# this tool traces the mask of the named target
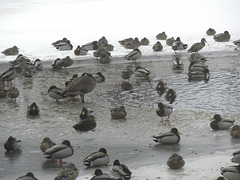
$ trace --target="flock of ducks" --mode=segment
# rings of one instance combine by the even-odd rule
[[[17,73],[21,73],[24,78],[32,78],[35,72],[42,70],[43,66],[41,60],[37,59],[33,62],[28,58],[19,53],[19,49],[15,46],[2,51],[7,56],[14,56],[18,55],[16,59],[10,62],[10,68],[0,75],[0,97],[8,97],[16,100],[19,94],[18,89],[12,85],[12,81],[16,78]],[[58,101],[67,97],[73,98],[79,95],[83,104],[85,101],[85,95],[91,92],[95,89],[97,84],[105,81],[104,75],[100,72],[91,74],[85,72],[80,75],[74,74],[71,79],[65,82],[64,89],[59,88],[55,85],[50,86],[48,90],[48,96]],[[47,159],[58,159],[61,169],[54,180],[64,180],[62,179],[75,180],[78,176],[78,170],[73,163],[68,163],[62,160],[73,155],[74,151],[69,140],[65,140],[60,144],[53,143],[50,138],[46,136],[43,140],[40,147]],[[127,38],[118,42],[126,49],[133,49],[127,55],[122,58],[133,62],[132,68],[128,67],[122,70],[121,75],[122,79],[121,88],[124,91],[128,91],[134,88],[129,81],[133,73],[138,78],[150,80],[149,76],[150,72],[147,68],[137,65],[137,59],[142,58],[142,53],[138,47],[149,45],[149,40],[145,37],[140,41],[136,38]],[[120,164],[118,159],[114,160],[112,171],[118,175],[113,175],[109,173],[103,173],[99,167],[108,165],[110,161],[106,148],[101,148],[97,151],[92,153],[83,160],[83,164],[88,167],[97,167],[91,180],[110,179],[131,179],[132,173],[125,164]],[[189,58],[188,76],[190,80],[209,80],[210,75],[208,67],[205,63],[207,61],[205,57],[197,53],[205,47],[206,39],[202,38],[200,42],[195,43],[187,50],[191,54]],[[99,63],[109,63],[112,57],[110,52],[114,47],[107,40],[104,36],[97,41],[93,41],[82,46],[78,45],[74,52],[75,55],[85,55],[91,50],[95,50],[94,55]],[[170,125],[170,116],[173,112],[173,108],[170,104],[173,104],[176,98],[176,92],[172,89],[167,87],[167,83],[159,79],[156,90],[160,97],[164,95],[166,100],[169,104],[164,104],[160,101],[156,110],[156,114]],[[183,71],[183,64],[178,53],[188,48],[188,45],[182,42],[178,36],[175,41],[173,37],[167,39],[166,33],[162,32],[155,37],[159,40],[165,40],[167,45],[172,47],[176,57],[172,62],[172,69],[179,72]],[[235,120],[224,119],[219,114],[215,114],[209,126],[214,130],[225,130],[232,127],[230,134],[233,138],[240,138],[240,127],[234,124]],[[78,131],[89,131],[95,129],[97,126],[94,116],[93,110],[83,107],[82,111],[79,116],[80,120],[72,127]],[[169,132],[161,133],[152,137],[154,142],[162,144],[176,144],[180,142],[180,133],[175,126]],[[240,169],[238,165],[229,167],[221,168],[222,175],[226,178],[231,180],[240,179]],[[68,56],[62,59],[58,58],[52,62],[52,69],[57,70],[63,68],[65,69],[74,63],[73,59]],[[178,169],[183,167],[185,163],[182,157],[177,154],[173,154],[166,163],[171,169]],[[227,42],[230,38],[230,34],[226,31],[217,35],[214,29],[209,28],[206,32],[207,35],[212,36],[215,41],[220,42]],[[15,151],[21,148],[21,141],[10,136],[4,145],[5,151]],[[61,51],[72,50],[73,46],[67,38],[51,43],[55,48]],[[110,112],[112,119],[126,119],[127,113],[124,106],[120,106],[111,109]],[[39,116],[41,110],[34,101],[27,109],[27,115],[32,116]],[[16,178],[19,180],[31,180],[38,179],[29,171],[26,175]],[[155,51],[161,51],[163,47],[160,41],[159,41],[151,48]],[[240,163],[240,155],[239,151],[234,153],[233,162]],[[233,43],[239,47],[240,40],[238,40]]]

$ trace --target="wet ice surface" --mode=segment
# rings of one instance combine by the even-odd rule
[[[151,72],[150,81],[140,80],[132,76],[130,81],[134,88],[132,92],[122,92],[120,88],[121,79],[120,74],[121,70],[128,66],[132,67],[132,64],[122,59],[113,60],[111,64],[99,65],[94,60],[83,63],[75,62],[74,68],[68,68],[66,73],[64,70],[52,71],[49,62],[44,62],[44,70],[36,73],[32,79],[25,80],[19,75],[14,81],[14,85],[19,89],[20,94],[16,101],[2,98],[0,105],[1,120],[0,129],[1,145],[11,135],[22,140],[23,144],[22,150],[14,155],[5,153],[4,147],[0,146],[0,163],[0,179],[13,179],[31,170],[39,179],[53,179],[59,170],[56,161],[48,162],[44,159],[39,146],[43,138],[48,136],[57,144],[68,138],[74,147],[74,155],[65,161],[75,163],[80,172],[79,179],[89,179],[95,168],[86,169],[82,163],[83,158],[102,147],[107,149],[111,159],[109,167],[102,167],[103,171],[109,171],[114,160],[119,159],[122,163],[127,164],[133,172],[133,179],[187,179],[191,178],[200,179],[213,179],[220,176],[219,167],[232,164],[230,163],[231,153],[239,148],[239,141],[231,138],[228,131],[212,131],[209,126],[209,120],[214,114],[219,113],[224,117],[236,120],[235,124],[239,124],[239,95],[240,75],[239,56],[236,52],[233,56],[225,56],[213,57],[209,55],[207,63],[210,70],[211,76],[209,81],[188,82],[187,77],[187,68],[189,64],[187,56],[183,56],[184,69],[183,73],[174,73],[171,68],[171,55],[165,59],[157,57],[146,57],[139,60],[139,65],[148,68]],[[74,102],[70,99],[64,99],[57,103],[47,95],[48,88],[53,84],[63,89],[65,81],[71,78],[72,74],[87,72],[92,73],[102,71],[106,78],[106,82],[98,83],[96,89],[85,96],[86,104],[81,103],[78,97]],[[159,79],[166,81],[169,88],[173,88],[177,94],[177,100],[172,104],[174,111],[170,119],[171,127],[161,123],[161,119],[156,114],[157,103],[161,101],[167,103],[164,97],[160,97],[155,90],[156,84]],[[79,114],[83,105],[94,110],[94,114],[97,122],[97,129],[83,134],[76,131],[71,127],[79,120]],[[151,136],[168,130],[172,127],[177,127],[182,134],[180,143],[172,146],[163,146],[153,142]],[[183,169],[176,171],[167,169],[166,162],[172,153],[179,153],[187,161]],[[109,108],[124,105],[128,113],[126,121],[111,120]],[[40,117],[35,119],[26,118],[27,106],[35,101],[40,106]],[[0,72],[7,70],[8,64],[2,64]]]

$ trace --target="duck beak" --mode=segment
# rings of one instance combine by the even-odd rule
[[[212,120],[214,120],[214,118],[209,119]]]
[[[110,156],[111,155],[107,153],[106,155]]]
[[[36,110],[36,108],[37,107],[33,106],[33,110]]]
[[[182,133],[178,131],[178,135],[179,133],[181,136]]]

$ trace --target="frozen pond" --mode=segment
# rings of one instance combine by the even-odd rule
[[[217,55],[206,54],[211,75],[209,82],[199,81],[195,82],[187,80],[188,56],[184,54],[181,58],[184,64],[184,72],[176,73],[171,69],[172,57],[143,57],[138,64],[151,70],[150,81],[139,80],[133,76],[130,81],[134,87],[133,91],[122,91],[120,87],[121,79],[120,73],[127,65],[133,68],[132,64],[121,58],[113,59],[111,64],[99,65],[94,58],[85,61],[75,62],[73,67],[66,70],[52,71],[49,61],[44,62],[44,70],[34,74],[33,78],[25,80],[20,74],[12,83],[19,89],[20,94],[16,101],[5,98],[1,98],[0,108],[1,118],[0,130],[1,144],[11,135],[22,140],[23,144],[22,151],[16,154],[6,154],[3,146],[0,147],[0,179],[13,179],[31,170],[39,179],[53,179],[59,170],[56,162],[47,163],[43,156],[39,146],[43,138],[47,136],[57,143],[61,143],[65,139],[69,139],[74,147],[74,155],[65,161],[75,163],[80,172],[79,179],[90,178],[95,169],[86,169],[82,162],[83,158],[93,151],[97,151],[100,147],[105,147],[110,155],[110,166],[101,168],[105,171],[109,171],[114,160],[118,158],[122,162],[128,165],[133,172],[133,179],[156,179],[160,177],[166,179],[187,179],[197,173],[199,178],[212,179],[220,176],[219,168],[230,163],[231,153],[239,148],[239,141],[231,138],[228,131],[211,131],[209,119],[218,112],[224,117],[236,120],[235,124],[239,124],[240,112],[239,102],[240,68],[238,51],[234,51],[231,55]],[[80,74],[84,72],[94,73],[99,71],[104,74],[106,81],[98,84],[95,90],[85,96],[85,104],[81,103],[79,97],[74,101],[68,98],[56,102],[48,96],[47,91],[52,84],[64,89],[64,83],[75,73]],[[156,84],[159,79],[165,80],[169,88],[173,88],[177,94],[177,100],[172,104],[174,111],[170,119],[171,127],[161,123],[161,119],[156,114],[157,103],[161,101],[167,103],[164,97],[160,97],[155,90]],[[93,109],[97,124],[96,130],[85,133],[76,132],[72,127],[79,119],[79,114],[83,106]],[[182,134],[180,143],[173,146],[167,146],[159,145],[153,142],[151,136],[161,132],[167,131],[172,127],[177,127]],[[179,171],[169,171],[166,165],[166,161],[171,154],[176,152],[181,154],[186,161],[186,167]],[[111,120],[110,109],[124,104],[128,114],[125,121]],[[27,106],[35,101],[40,108],[40,117],[35,119],[26,118]],[[206,166],[202,165],[209,158],[215,158],[216,163],[210,163]],[[8,68],[8,64],[1,64],[0,73]],[[203,169],[200,176],[198,168]],[[228,154],[223,154],[226,150]],[[161,172],[157,172],[158,167]]]

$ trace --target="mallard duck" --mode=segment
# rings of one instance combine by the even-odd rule
[[[166,43],[168,46],[172,46],[175,41],[174,37],[172,37],[167,39],[166,38]]]
[[[166,92],[167,87],[167,83],[163,82],[165,81],[159,80],[157,85],[155,89],[156,89],[157,93],[161,96]]]
[[[30,115],[34,116],[39,115],[40,110],[39,109],[38,105],[34,102],[29,106],[28,107],[27,114]]]
[[[206,31],[206,33],[208,36],[212,36],[216,34],[216,31],[214,29],[210,28]]]
[[[62,42],[58,43],[55,47],[57,47],[55,48],[61,51],[70,50],[72,50],[73,46],[69,40],[65,41],[67,42]]]
[[[95,58],[96,56],[98,62],[98,58],[99,58],[105,54],[109,53],[110,55],[110,53],[106,51],[103,47],[100,46],[93,54]]]
[[[183,64],[181,60],[177,57],[172,61],[172,69],[175,70],[183,70]]]
[[[94,152],[85,158],[84,157],[83,164],[88,167],[93,167],[106,166],[109,162],[110,161],[109,156],[107,153],[106,149],[104,148],[100,148],[98,152]]]
[[[55,47],[59,46],[57,45],[63,43],[64,43],[68,41],[68,39],[64,37],[63,39],[59,40],[56,41],[51,44]]]
[[[19,54],[16,58],[15,60],[9,62],[11,66],[15,67],[14,68],[20,64],[21,63],[25,63],[26,64],[30,62],[31,60],[27,57],[21,54]]]
[[[194,43],[188,50],[188,52],[191,52],[198,53],[198,51],[200,51],[205,45],[205,41],[207,43],[206,39],[204,37],[203,39],[202,37],[201,42]]]
[[[213,118],[210,120],[214,120],[210,123],[210,127],[215,130],[222,130],[229,129],[230,127],[234,125],[235,120],[225,119],[220,116],[220,114],[215,114]]]
[[[233,41],[233,44],[238,46],[239,48],[240,46],[240,38],[239,40]]]
[[[200,63],[204,64],[207,60],[203,55],[195,53],[192,53],[188,59],[190,63]]]
[[[44,152],[48,149],[55,145],[56,145],[49,137],[45,137],[41,143],[40,146],[40,150],[41,148],[42,152]]]
[[[122,178],[115,177],[112,175],[108,173],[103,173],[101,169],[96,169],[93,175],[95,175],[89,180],[122,180]]]
[[[17,46],[13,46],[13,47],[5,49],[5,50],[1,52],[3,54],[7,56],[11,56],[18,55],[19,51]]]
[[[105,36],[102,36],[98,41],[99,44],[102,45],[107,45],[108,43],[108,41]]]
[[[38,180],[34,175],[32,172],[29,172],[25,175],[17,178],[16,180]]]
[[[173,154],[169,157],[169,158],[167,162],[167,165],[172,169],[178,169],[182,168],[185,164],[185,162],[182,157],[182,156],[179,155],[175,153]]]
[[[172,48],[174,51],[174,52],[179,51],[186,49],[187,49],[188,45],[183,43],[180,39],[180,37],[177,37],[175,42],[173,43]]]
[[[28,67],[30,66],[25,65],[23,68],[21,73],[22,75],[25,79],[28,78],[32,78],[33,74],[33,72],[32,68]]]
[[[34,66],[36,70],[42,70],[43,66],[43,65],[40,59],[36,59],[34,62]]]
[[[50,148],[45,150],[44,154],[46,158],[51,159],[59,159],[59,165],[62,166],[62,164],[66,164],[67,163],[61,160],[68,157],[69,157],[73,155],[74,151],[71,145],[70,141],[66,140],[65,140],[61,143],[63,144],[58,144],[53,146]]]
[[[62,59],[58,58],[57,59],[53,61],[51,65],[53,70],[61,69],[62,67],[61,63],[60,65],[61,60]]]
[[[160,51],[164,48],[163,47],[160,41],[158,41],[153,45],[152,49],[155,51]]]
[[[234,163],[236,163],[240,164],[240,150],[237,151],[233,153],[233,158],[230,160]]]
[[[204,69],[201,71],[189,71],[187,75],[188,75],[189,79],[188,77],[188,80],[194,80],[198,81],[200,80],[204,80],[208,81],[210,77],[210,74],[209,69]]]
[[[130,40],[126,42],[123,44],[122,45],[124,48],[129,49],[136,49],[140,47],[141,45],[141,43],[137,37],[136,37],[132,40]]]
[[[168,89],[166,92],[165,97],[166,101],[169,101],[171,105],[175,100],[176,98],[176,92],[172,89]]]
[[[234,138],[240,138],[240,126],[236,125],[234,125],[231,129],[230,131],[230,135]]]
[[[3,72],[0,76],[0,80],[3,81],[7,81],[7,86],[9,83],[9,81],[11,86],[12,84],[12,80],[14,80],[16,78],[17,74],[13,68],[11,66],[7,71]]]
[[[76,49],[74,50],[74,54],[77,55],[85,55],[89,52],[87,51],[89,50],[82,48],[78,45]]]
[[[116,159],[113,164],[112,171],[116,173],[118,176],[122,177],[126,180],[130,179],[132,174],[132,173],[129,169],[125,164],[120,164],[119,160],[117,159]]]
[[[140,66],[138,66],[135,68],[135,72],[134,72],[136,77],[145,78],[149,78],[150,72],[147,68],[144,68]]]
[[[97,50],[99,46],[99,43],[96,41],[95,41],[82,45],[82,48],[88,50]]]
[[[12,137],[11,135],[4,144],[4,148],[8,151],[15,151],[20,149],[21,148],[21,144],[22,144],[21,140],[17,140],[17,139]]]
[[[163,33],[160,33],[155,37],[159,40],[166,40],[167,38],[167,36],[165,32],[161,32]]]
[[[133,87],[131,83],[126,81],[122,81],[120,87],[121,85],[121,90],[124,91],[128,91],[133,89]]]
[[[141,58],[142,54],[140,50],[137,48],[134,49],[134,50],[127,54],[124,58],[128,60],[132,60],[134,64],[136,64],[136,60],[140,58]]]
[[[163,117],[167,117],[165,116],[169,117],[165,120],[169,122],[170,115],[173,113],[173,109],[172,107],[162,103],[161,101],[159,104],[158,102],[158,107],[156,111],[156,112],[158,116],[162,117],[162,121],[163,121]]]
[[[127,115],[127,113],[124,107],[125,106],[119,106],[121,107],[113,108],[110,110],[112,119],[125,119],[125,118]]]
[[[92,74],[93,76],[96,80],[96,82],[104,82],[105,81],[105,77],[101,72],[97,72],[97,73]]]
[[[84,103],[84,95],[94,90],[96,86],[96,81],[92,74],[87,73],[83,73],[80,77],[75,78],[65,89],[63,92],[63,96],[71,96],[80,95],[82,103],[83,101]]]
[[[63,90],[59,88],[54,85],[52,85],[48,90],[48,94],[51,98],[56,99],[56,102],[60,101],[58,100],[61,99],[65,98],[63,95]]]
[[[180,140],[180,136],[177,128],[172,128],[169,132],[163,133],[162,133],[158,135],[153,136],[153,141],[157,142],[161,144],[177,144]]]
[[[222,176],[224,176],[226,179],[231,180],[239,180],[240,178],[240,165],[236,165],[238,166],[232,166],[222,167],[220,168]]]
[[[80,121],[72,127],[76,130],[83,131],[88,131],[94,129],[96,126],[97,125],[95,120],[93,111],[89,109],[88,109],[85,107],[83,107],[82,112],[80,114]]]
[[[100,65],[101,64],[105,64],[110,63],[110,62],[112,58],[110,52],[107,52],[101,56],[99,60]]]
[[[124,69],[121,73],[122,80],[123,79],[128,79],[128,81],[133,73],[133,70],[128,68],[126,69]]]
[[[213,39],[218,42],[228,42],[230,39],[230,35],[228,31],[223,32],[225,33],[221,33],[214,35]]]
[[[8,97],[11,99],[15,99],[16,102],[16,99],[19,95],[19,90],[15,87],[10,87],[7,92],[6,95]]]
[[[121,40],[118,41],[121,46],[122,44],[122,46],[128,43],[133,41],[133,38],[129,37],[131,38],[128,38]]]
[[[64,57],[66,58],[60,59],[62,60],[58,62],[58,66],[61,66],[65,68],[66,70],[66,66],[67,67],[71,66],[74,62],[73,59],[72,59],[68,56]]]
[[[70,162],[67,166],[62,168],[54,179],[55,180],[76,180],[79,174],[78,170],[75,165],[76,164],[71,163]]]
[[[189,72],[202,71],[202,72],[207,69],[208,69],[208,66],[204,63],[190,63],[189,67],[188,68]]]
[[[142,40],[141,38],[141,45],[146,46],[147,44],[148,46],[150,42],[149,41],[145,36]]]

